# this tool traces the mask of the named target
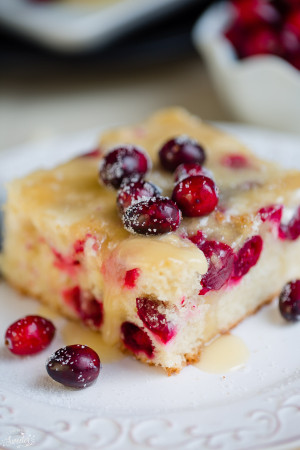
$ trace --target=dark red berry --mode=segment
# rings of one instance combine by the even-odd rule
[[[300,32],[298,36],[294,29],[289,27],[287,23],[281,31],[281,32],[279,36],[280,41],[284,54],[284,56],[288,59],[292,57],[292,58],[298,54],[299,56],[300,44]]]
[[[66,386],[74,388],[84,388],[90,386],[97,378],[99,374],[101,366],[100,360],[98,355],[94,350],[89,347],[84,345],[77,344],[61,348],[54,353],[48,360],[46,365],[46,369],[51,378],[60,383]]]
[[[286,284],[283,289],[280,295],[279,300],[279,307],[281,315],[288,321],[296,321],[300,320],[300,280],[295,280]]]
[[[152,199],[134,204],[128,208],[126,210],[123,216],[123,222],[125,227],[129,232],[147,235],[158,235],[174,231],[179,227],[181,220],[181,213],[175,203],[167,198],[158,197]]]
[[[233,273],[232,278],[236,280],[240,279],[242,277],[247,274],[250,269],[256,264],[260,256],[263,246],[263,242],[262,238],[258,235],[256,235],[246,241],[244,245],[240,249],[235,257]]]
[[[175,334],[175,328],[173,324],[167,320],[165,313],[165,307],[164,303],[158,300],[144,297],[142,298],[137,298],[136,300],[137,312],[139,317],[143,322],[146,327],[154,334],[160,338],[162,342],[166,344]]]
[[[242,169],[251,167],[251,164],[247,157],[243,155],[239,154],[226,154],[228,155],[224,155],[221,159],[221,164],[226,167],[234,169]]]
[[[198,247],[199,249],[201,245],[204,244],[205,240],[206,240],[206,236],[203,232],[202,230],[198,230],[196,234],[188,237],[190,241],[197,245]]]
[[[275,204],[276,205],[269,205],[260,209],[258,212],[261,218],[262,222],[269,221],[280,223],[282,215],[283,210],[283,206]]]
[[[207,169],[203,167],[198,163],[184,163],[179,165],[176,169],[174,173],[174,177],[175,183],[177,183],[190,176],[192,176],[203,175],[212,178],[211,174]]]
[[[146,154],[142,150],[130,145],[124,145],[111,150],[101,161],[99,174],[101,180],[104,184],[115,188],[119,188],[124,178],[130,178],[135,175],[144,175],[150,169],[151,165],[150,160]]]
[[[281,218],[282,218],[283,206],[278,204],[273,204],[275,205],[269,205],[260,209],[258,212],[262,221],[263,222],[268,221],[272,222],[276,224],[280,224]]]
[[[265,0],[237,0],[233,2],[233,4],[235,9],[236,21],[243,26],[251,26],[256,25],[259,23],[272,24],[277,23],[280,19],[280,14],[273,5],[269,1]]]
[[[128,289],[133,289],[136,285],[136,284],[141,272],[141,270],[137,268],[136,268],[126,271],[124,282],[124,287],[126,287]]]
[[[37,353],[49,346],[55,334],[55,328],[52,322],[40,316],[35,316],[31,315],[20,319],[8,327],[5,336],[5,344],[11,352],[17,355],[29,355]]]
[[[178,183],[173,190],[172,198],[181,210],[184,216],[196,217],[206,215],[212,212],[218,204],[218,193],[214,181],[206,176],[201,175],[197,176],[191,176]]]
[[[117,199],[117,204],[120,212],[122,213],[131,205],[140,201],[145,201],[148,199],[159,196],[161,192],[161,190],[153,184],[147,181],[140,179],[128,179],[126,184],[123,182],[118,192]]]
[[[168,141],[163,145],[159,152],[160,161],[165,170],[172,172],[182,163],[196,163],[203,164],[206,158],[205,152],[203,148],[199,143],[192,139],[186,136],[179,136]]]
[[[268,54],[274,54],[280,56],[282,52],[278,34],[274,30],[263,27],[254,30],[249,34],[248,39],[244,41],[242,49],[242,57],[249,57],[257,55]]]
[[[75,254],[81,253],[84,252],[84,246],[86,241],[84,240],[79,239],[74,242],[73,247]]]
[[[147,333],[136,325],[130,322],[124,322],[121,327],[121,338],[126,348],[127,348],[136,354],[145,353],[148,358],[152,358],[154,354],[154,347]]]
[[[224,35],[234,48],[238,57],[242,57],[242,48],[244,40],[245,39],[247,38],[246,35],[247,34],[245,30],[241,25],[236,22],[232,24],[225,30]]]
[[[295,69],[300,70],[300,44],[299,46],[299,52],[296,54],[292,55],[286,59],[288,60],[288,61]]]
[[[234,260],[234,254],[232,249],[227,244],[212,240],[210,241],[205,241],[197,245],[200,250],[202,250],[208,262],[208,272],[201,279],[202,288],[198,294],[202,295],[211,290],[219,290],[224,286],[231,276],[233,270]]]
[[[93,327],[98,328],[102,325],[103,319],[103,306],[102,302],[94,298],[90,293],[82,291],[79,286],[74,286],[74,287],[64,290],[62,294],[64,299],[67,304],[73,308],[84,323],[88,325]]]
[[[298,39],[300,39],[300,4],[299,7],[293,11],[289,14],[285,21],[285,29],[290,32],[294,34],[297,38]]]
[[[292,218],[288,223],[289,224],[281,224],[279,230],[279,234],[280,238],[288,240],[296,240],[300,235],[300,208],[299,206],[296,212]]]

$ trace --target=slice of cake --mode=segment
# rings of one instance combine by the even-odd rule
[[[7,280],[20,291],[37,298],[50,306],[100,332],[106,342],[130,351],[141,361],[163,367],[169,374],[180,371],[186,364],[197,360],[204,344],[220,333],[228,331],[244,318],[275,297],[286,282],[300,275],[299,253],[300,249],[300,172],[283,170],[275,164],[260,160],[235,139],[179,109],[167,109],[156,114],[141,125],[120,128],[103,134],[98,150],[77,158],[52,170],[42,170],[8,184],[8,198],[5,208],[5,236],[2,263],[2,270]]]

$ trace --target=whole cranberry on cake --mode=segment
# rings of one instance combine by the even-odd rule
[[[42,170],[8,184],[8,198],[5,208],[5,234],[2,269],[8,281],[19,290],[39,299],[50,306],[100,332],[107,343],[120,346],[143,362],[163,367],[169,374],[178,372],[187,364],[197,360],[204,344],[218,334],[228,331],[244,318],[275,297],[288,281],[299,278],[300,226],[300,172],[283,170],[275,164],[260,160],[234,138],[208,125],[181,109],[167,109],[159,112],[142,124],[112,130],[103,134],[98,151],[77,158],[52,170]]]

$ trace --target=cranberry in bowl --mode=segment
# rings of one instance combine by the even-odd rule
[[[300,38],[299,41],[299,51],[294,50],[295,54],[293,60],[286,56],[288,51],[292,52],[290,40],[285,37],[291,35],[285,32],[285,20],[288,24],[293,20],[287,18],[272,6],[276,3],[268,0],[235,0],[234,3],[229,1],[215,4],[208,8],[195,25],[193,32],[193,38],[194,44],[204,60],[216,89],[221,99],[237,120],[287,131],[299,132],[300,100],[300,72],[295,60],[297,54],[300,61]],[[247,35],[246,27],[255,28],[255,33]],[[261,5],[265,6],[262,13]],[[236,27],[232,25],[237,22]]]

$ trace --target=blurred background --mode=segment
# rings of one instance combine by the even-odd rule
[[[6,148],[25,142],[47,138],[57,134],[70,133],[95,127],[139,121],[158,108],[174,105],[181,105],[205,119],[220,120],[231,120],[230,114],[220,104],[199,56],[192,43],[191,31],[197,19],[211,2],[207,0],[168,1],[165,8],[163,0],[159,1],[152,12],[145,7],[154,0],[137,0],[144,8],[137,19],[132,11],[134,1],[121,0],[118,5],[103,1],[93,2],[84,0],[76,2],[55,0],[30,2],[25,0],[0,0],[0,149]],[[89,17],[100,13],[114,5],[115,9],[109,19],[107,36],[98,36],[96,31],[80,30],[72,43],[54,38],[68,27],[76,34],[76,28]],[[47,35],[39,30],[32,32],[40,18],[36,14],[49,16]],[[120,14],[116,7],[123,3],[123,23],[113,20]],[[97,22],[89,26],[97,30]],[[27,28],[22,27],[22,21],[27,24]],[[72,18],[77,23],[70,24]],[[9,9],[13,3],[15,8]]]
[[[281,111],[288,127],[291,121],[282,106],[285,102],[287,110],[294,103],[292,131],[297,131],[300,114],[300,83],[297,70],[290,64],[284,63],[291,78],[289,93],[283,92],[277,103],[282,107],[275,108],[273,102],[279,86],[285,86],[285,69],[277,68],[275,58],[270,67],[281,76],[272,82],[272,73],[262,75],[249,64],[249,75],[242,85],[238,66],[230,61],[227,68],[223,63],[226,58],[218,58],[223,64],[215,65],[220,53],[217,46],[220,40],[209,34],[217,21],[226,17],[222,9],[211,12],[207,25],[199,29],[199,37],[204,43],[199,55],[192,41],[192,31],[197,21],[211,9],[220,6],[211,0],[0,0],[0,150],[23,143],[48,139],[57,135],[111,125],[135,122],[145,118],[155,110],[166,106],[181,105],[206,120],[251,122],[265,125],[264,118],[269,117],[267,124],[279,129],[284,120],[280,116],[273,118],[274,111]],[[234,0],[239,6],[240,20],[230,33],[230,39],[246,43],[248,53],[268,53],[275,38],[281,43],[281,36],[288,37],[286,45],[292,48],[293,64],[300,62],[300,0]],[[247,40],[235,32],[243,21],[254,30],[255,37]],[[295,27],[285,32],[285,23],[296,10]],[[250,115],[241,108],[247,96],[252,108]],[[263,95],[271,85],[270,99],[264,100]],[[226,100],[235,100],[232,109]],[[224,55],[229,56],[228,48],[224,48]],[[265,85],[258,87],[263,77]],[[207,67],[212,73],[212,80],[208,74]],[[247,88],[252,82],[252,90]],[[271,114],[266,108],[271,106]]]

